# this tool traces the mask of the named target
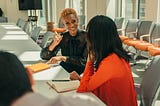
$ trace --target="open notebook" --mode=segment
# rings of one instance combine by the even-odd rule
[[[47,84],[57,92],[60,93],[69,91],[76,90],[78,87],[80,83],[80,81],[78,80],[53,80],[51,81],[47,81]]]
[[[46,69],[51,68],[51,66],[45,63],[38,63],[34,64],[26,66],[28,68],[34,73],[45,70]]]

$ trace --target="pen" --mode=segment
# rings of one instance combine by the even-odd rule
[[[52,80],[54,82],[55,81],[59,82],[57,81],[62,82],[65,81],[63,82],[68,81],[72,81],[70,80]]]
[[[55,32],[56,36],[58,34],[56,30]]]

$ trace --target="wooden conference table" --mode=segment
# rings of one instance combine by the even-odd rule
[[[41,49],[40,47],[36,42],[32,40],[30,36],[29,36],[20,28],[13,23],[0,23],[0,50],[4,50],[15,54],[22,62],[25,66],[26,65],[37,63],[43,61],[42,59],[41,61],[40,54]],[[33,74],[33,77],[35,81],[35,86],[34,84],[35,91],[47,97],[52,98],[54,97],[59,94],[54,90],[50,88],[46,83],[48,80],[65,78],[69,78],[69,73],[65,71],[62,67],[58,65],[44,71],[43,71]],[[72,91],[70,92],[62,93],[62,95],[71,95],[80,96],[84,95],[94,99],[98,101],[100,105],[98,106],[105,106],[103,102],[101,101],[95,96],[91,93],[76,93],[76,91]]]

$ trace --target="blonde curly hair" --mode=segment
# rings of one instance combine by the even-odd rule
[[[65,17],[71,14],[73,14],[77,19],[79,22],[78,16],[76,12],[73,8],[66,8],[63,10],[62,11],[60,15],[60,17],[63,21]]]

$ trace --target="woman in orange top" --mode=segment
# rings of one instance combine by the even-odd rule
[[[126,51],[122,48],[122,43],[118,35],[116,26],[112,19],[108,17],[102,15],[98,15],[98,16],[93,17],[90,21],[87,26],[88,38],[88,47],[89,53],[88,58],[85,69],[83,75],[81,79],[79,89],[78,87],[77,92],[92,92],[98,97],[108,106],[137,106],[136,91],[135,93],[134,83],[129,62],[130,57],[128,56]]]

